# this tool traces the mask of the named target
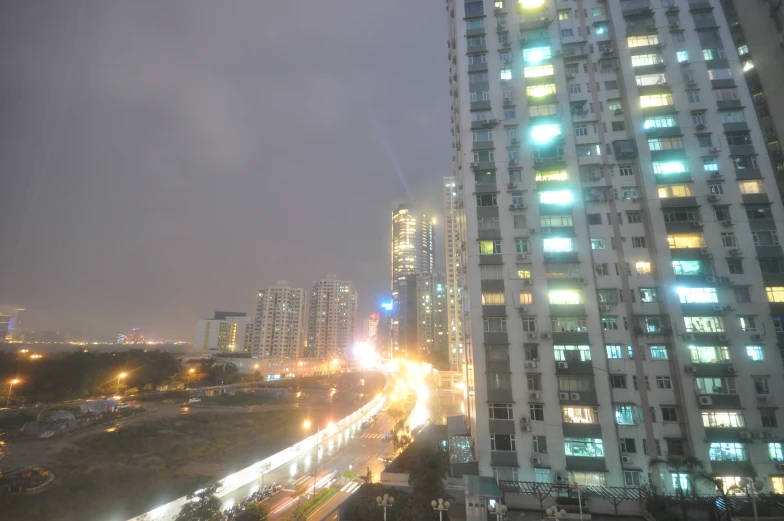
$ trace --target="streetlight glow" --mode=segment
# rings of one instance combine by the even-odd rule
[[[311,422],[308,420],[306,420],[303,424],[303,428],[306,430],[310,428],[311,426]]]

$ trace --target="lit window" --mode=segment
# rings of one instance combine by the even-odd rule
[[[661,116],[648,117],[644,121],[643,127],[646,129],[655,128],[668,128],[678,126],[678,123],[676,117],[671,115],[665,115]]]
[[[604,240],[602,239],[591,239],[591,248],[594,250],[602,250],[606,249],[606,245]]]
[[[684,173],[687,171],[685,165],[680,161],[658,162],[654,161],[652,164],[654,174],[661,174],[665,175],[670,174]]]
[[[737,50],[738,50],[739,55],[744,55],[748,53],[749,52],[748,47],[745,43],[744,45],[739,46]]]
[[[604,457],[603,444],[601,439],[581,438],[564,438],[565,456],[594,457]]]
[[[582,294],[580,291],[574,290],[552,290],[548,292],[549,303],[555,305],[577,305],[583,303]]]
[[[562,416],[563,422],[572,423],[596,423],[596,417],[592,408],[584,406],[562,406]]]
[[[671,234],[667,236],[668,244],[671,249],[690,248],[704,248],[706,244],[702,233],[693,233],[691,234]],[[782,288],[782,298],[784,298],[784,288]]]
[[[519,300],[521,305],[531,305],[533,302],[533,292],[528,290],[521,290],[520,293]]]
[[[518,278],[523,279],[527,279],[531,277],[531,267],[527,265],[523,266],[524,265],[518,265],[517,268],[517,274]]]
[[[614,408],[614,412],[616,424],[621,425],[635,425],[643,420],[640,408],[634,405],[616,405]]]
[[[650,274],[651,272],[651,263],[647,261],[639,261],[635,263],[635,269],[638,274]]]
[[[704,171],[708,171],[713,172],[720,170],[719,169],[717,158],[713,157],[707,157],[703,159],[703,165]]]
[[[607,359],[623,359],[622,352],[622,347],[619,345],[606,345]]]
[[[627,43],[630,48],[643,46],[656,45],[659,43],[658,34],[649,34],[651,35],[631,36],[627,36]]]
[[[530,135],[533,142],[539,144],[547,143],[561,134],[561,130],[560,125],[554,124],[546,124],[544,125],[538,125],[531,128]]]
[[[651,359],[656,360],[668,360],[668,355],[666,347],[662,345],[655,345],[650,347],[651,355]]]
[[[688,51],[677,51],[676,54],[676,58],[679,63],[685,62],[689,60]]]
[[[500,70],[500,78],[502,81],[511,80],[512,78],[512,73],[511,69],[506,68]]]
[[[704,274],[701,261],[692,261],[684,260],[682,261],[672,261],[672,265],[675,275],[700,275]]]
[[[539,8],[543,6],[546,0],[519,0],[520,6],[524,9],[530,9]]]
[[[567,471],[567,481],[570,483],[578,483],[589,486],[603,487],[607,485],[607,474],[603,472],[575,471]]]
[[[526,87],[526,95],[530,97],[541,97],[556,94],[556,88],[555,84],[543,84],[541,85],[530,85]]]
[[[591,356],[590,347],[587,345],[553,345],[555,361],[570,361],[574,362],[583,361],[591,361]]]
[[[543,65],[526,67],[524,69],[524,77],[529,78],[546,76],[550,76],[554,74],[554,69],[552,64],[547,64]]]
[[[729,350],[727,346],[700,346],[688,345],[689,350],[692,363],[714,363],[729,362]]]
[[[538,182],[561,181],[565,181],[568,180],[568,175],[566,171],[549,171],[547,172],[536,172],[535,179]]]
[[[680,299],[680,303],[685,303],[689,304],[698,303],[718,303],[718,296],[715,288],[697,288],[677,287],[676,290]]]
[[[738,182],[739,189],[742,194],[751,194],[764,193],[764,188],[763,184],[761,180],[746,180]]]
[[[548,45],[543,47],[535,47],[523,49],[523,58],[524,62],[529,63],[537,63],[544,60],[551,58],[551,49]]]
[[[502,292],[482,292],[482,305],[505,305],[504,293]]]
[[[766,291],[767,297],[769,302],[784,302],[784,287],[766,287]]]
[[[764,353],[762,347],[758,345],[747,345],[746,350],[748,357],[753,361],[764,361]]]
[[[480,254],[484,255],[499,254],[501,253],[501,240],[484,240],[480,242]]]
[[[743,428],[745,425],[744,419],[741,412],[737,411],[702,411],[702,421],[704,427],[713,428]]]
[[[771,461],[784,461],[784,449],[781,442],[768,442],[768,450],[769,456]]]
[[[539,202],[542,204],[561,204],[563,205],[572,203],[572,192],[568,190],[557,190],[553,191],[539,192]]]
[[[562,252],[570,252],[574,251],[574,239],[570,238],[555,238],[551,237],[543,240],[543,250],[545,253]]]
[[[685,328],[687,333],[721,333],[725,332],[725,325],[722,317],[684,317]]]
[[[654,54],[648,54],[646,55],[635,55],[631,57],[633,67],[654,65],[658,64],[662,62],[661,56]]]
[[[642,108],[651,107],[666,106],[673,105],[673,99],[671,94],[667,93],[663,94],[659,94],[640,96],[640,103]]]
[[[730,69],[726,68],[719,69],[709,69],[708,72],[709,78],[712,80],[727,80],[732,79],[732,75]]]

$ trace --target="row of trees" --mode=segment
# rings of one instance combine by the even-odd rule
[[[221,509],[221,501],[217,496],[218,484],[216,483],[206,487],[197,493],[192,493],[187,496],[186,502],[183,506],[175,521],[221,521],[225,517]],[[236,514],[233,518],[234,521],[267,521],[269,517],[269,511],[266,505],[260,502],[251,502],[246,505],[242,511]]]

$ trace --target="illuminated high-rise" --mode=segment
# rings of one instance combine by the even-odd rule
[[[649,462],[653,456],[695,456],[727,486],[736,484],[749,463],[771,491],[783,491],[784,432],[775,398],[784,392],[780,346],[784,346],[784,253],[776,230],[784,215],[769,155],[746,80],[748,56],[740,57],[719,0],[471,0],[447,2],[453,155],[460,217],[460,264],[465,264],[463,304],[467,384],[467,414],[481,474],[504,480],[577,482],[586,485],[651,485],[670,494],[685,477]]]
[[[327,278],[313,283],[310,295],[308,329],[308,346],[307,355],[314,357],[346,357],[350,355],[354,344],[356,323],[357,295],[350,281],[338,280],[335,275],[328,275]]]
[[[301,356],[305,346],[307,331],[306,298],[305,290],[301,288],[292,288],[287,281],[278,281],[277,285],[268,287],[259,291],[257,305],[256,316],[253,333],[253,341],[251,353],[254,358],[295,358]]]
[[[434,272],[434,234],[432,217],[410,205],[401,204],[392,214],[392,236],[391,281],[394,320],[392,324],[391,339],[393,353],[401,349],[413,352],[420,348],[411,344],[411,339],[416,337],[416,323],[408,321],[405,317],[410,316],[413,310],[406,311],[405,307],[408,300],[415,299],[416,291],[407,296],[407,276]]]
[[[446,274],[445,289],[446,287],[448,357],[451,370],[463,371],[462,307],[461,305],[462,285],[460,281],[461,272],[459,227],[462,214],[458,205],[457,183],[455,176],[443,177],[444,219],[444,229]]]

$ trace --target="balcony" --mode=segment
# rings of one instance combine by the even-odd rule
[[[577,44],[565,45],[562,50],[562,56],[566,59],[579,58],[583,58],[588,56],[588,46],[584,43]]]
[[[520,20],[519,25],[520,32],[524,32],[528,30],[536,29],[549,26],[553,20],[548,16],[540,16],[536,17],[530,16]]]
[[[649,0],[635,0],[631,1],[621,1],[622,15],[625,17],[635,17],[651,15],[653,13],[650,2]]]
[[[713,6],[709,0],[689,0],[688,5],[689,3],[689,11],[706,10],[712,10]]]

